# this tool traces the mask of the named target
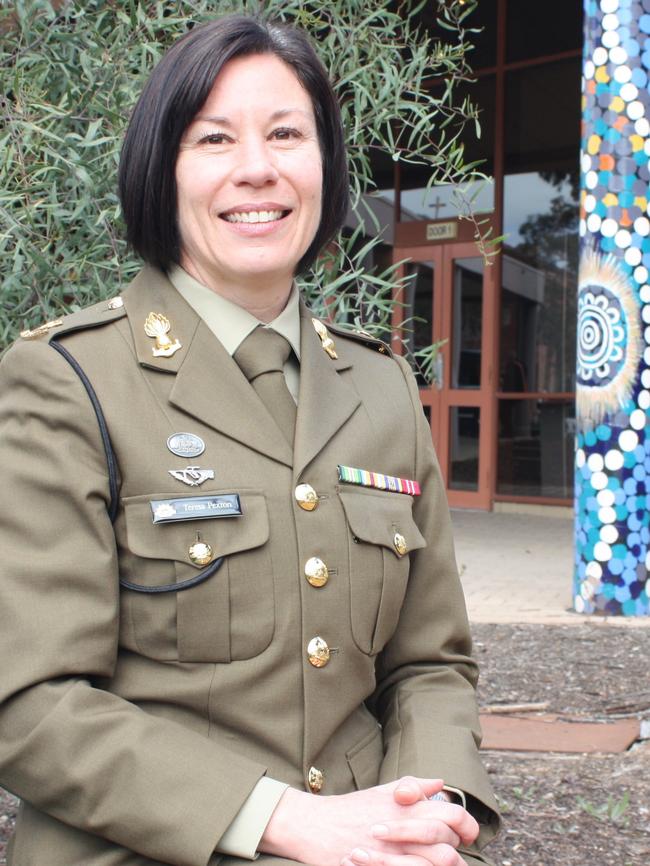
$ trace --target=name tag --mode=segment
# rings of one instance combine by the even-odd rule
[[[237,516],[242,516],[239,494],[225,494],[216,496],[191,497],[149,501],[152,512],[153,524],[202,519]]]

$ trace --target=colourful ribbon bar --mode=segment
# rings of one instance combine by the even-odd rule
[[[362,469],[338,465],[338,476],[340,481],[353,484],[416,496],[421,494],[419,483],[413,480],[400,478]]]

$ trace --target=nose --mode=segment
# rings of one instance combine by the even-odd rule
[[[238,159],[232,175],[233,182],[238,185],[250,185],[254,187],[261,187],[276,183],[279,177],[274,155],[267,141],[256,138],[240,142],[238,149]]]

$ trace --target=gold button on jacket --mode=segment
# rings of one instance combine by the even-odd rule
[[[325,563],[319,557],[310,557],[305,564],[304,572],[310,585],[319,588],[323,586],[328,582],[329,576],[329,571]]]
[[[324,782],[324,774],[322,770],[312,766],[309,771],[308,776],[308,781],[309,789],[314,793],[318,793],[322,790]]]
[[[318,494],[310,484],[302,483],[295,488],[295,497],[300,507],[306,511],[312,511],[316,509],[318,505]]]
[[[214,846],[264,773],[305,791],[305,767],[324,768],[328,796],[370,786],[407,774],[443,778],[485,808],[480,844],[494,834],[496,805],[476,748],[480,739],[468,625],[455,562],[445,495],[414,380],[405,362],[378,351],[370,339],[327,325],[337,357],[327,354],[303,305],[299,406],[293,451],[225,349],[161,273],[146,267],[120,294],[123,306],[102,303],[64,318],[61,325],[17,342],[0,362],[0,475],[10,506],[0,511],[0,654],[11,661],[0,680],[0,782],[23,799],[9,863],[61,866],[215,865]],[[239,495],[241,515],[152,523],[152,501]],[[418,480],[423,494],[417,497],[347,485],[337,481],[337,463]],[[70,363],[49,344],[54,340],[82,367],[102,408],[116,460],[115,521],[108,514],[111,498],[105,443],[86,389]],[[151,311],[166,317],[178,350],[156,357],[143,325]],[[316,591],[303,576],[304,565],[315,553],[337,570],[326,591]],[[191,580],[223,556],[223,563],[208,579],[177,593],[138,592],[119,588],[121,579],[148,589]],[[305,649],[317,634],[337,651],[320,670],[305,664]],[[198,457],[177,456],[166,445],[171,435],[197,436],[206,446]],[[305,478],[318,494],[316,510],[304,513],[294,493]],[[178,480],[190,466],[209,480],[194,488]],[[398,554],[395,531],[403,537],[408,553]]]

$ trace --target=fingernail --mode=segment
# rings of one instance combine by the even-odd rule
[[[411,795],[413,793],[413,789],[409,786],[399,786],[396,790],[397,792],[402,793],[407,795]]]
[[[371,832],[374,837],[379,838],[383,838],[387,836],[389,832],[389,829],[386,825],[378,824],[371,827]]]
[[[366,863],[369,861],[370,857],[368,853],[365,850],[357,848],[352,851],[350,855],[356,862]]]

